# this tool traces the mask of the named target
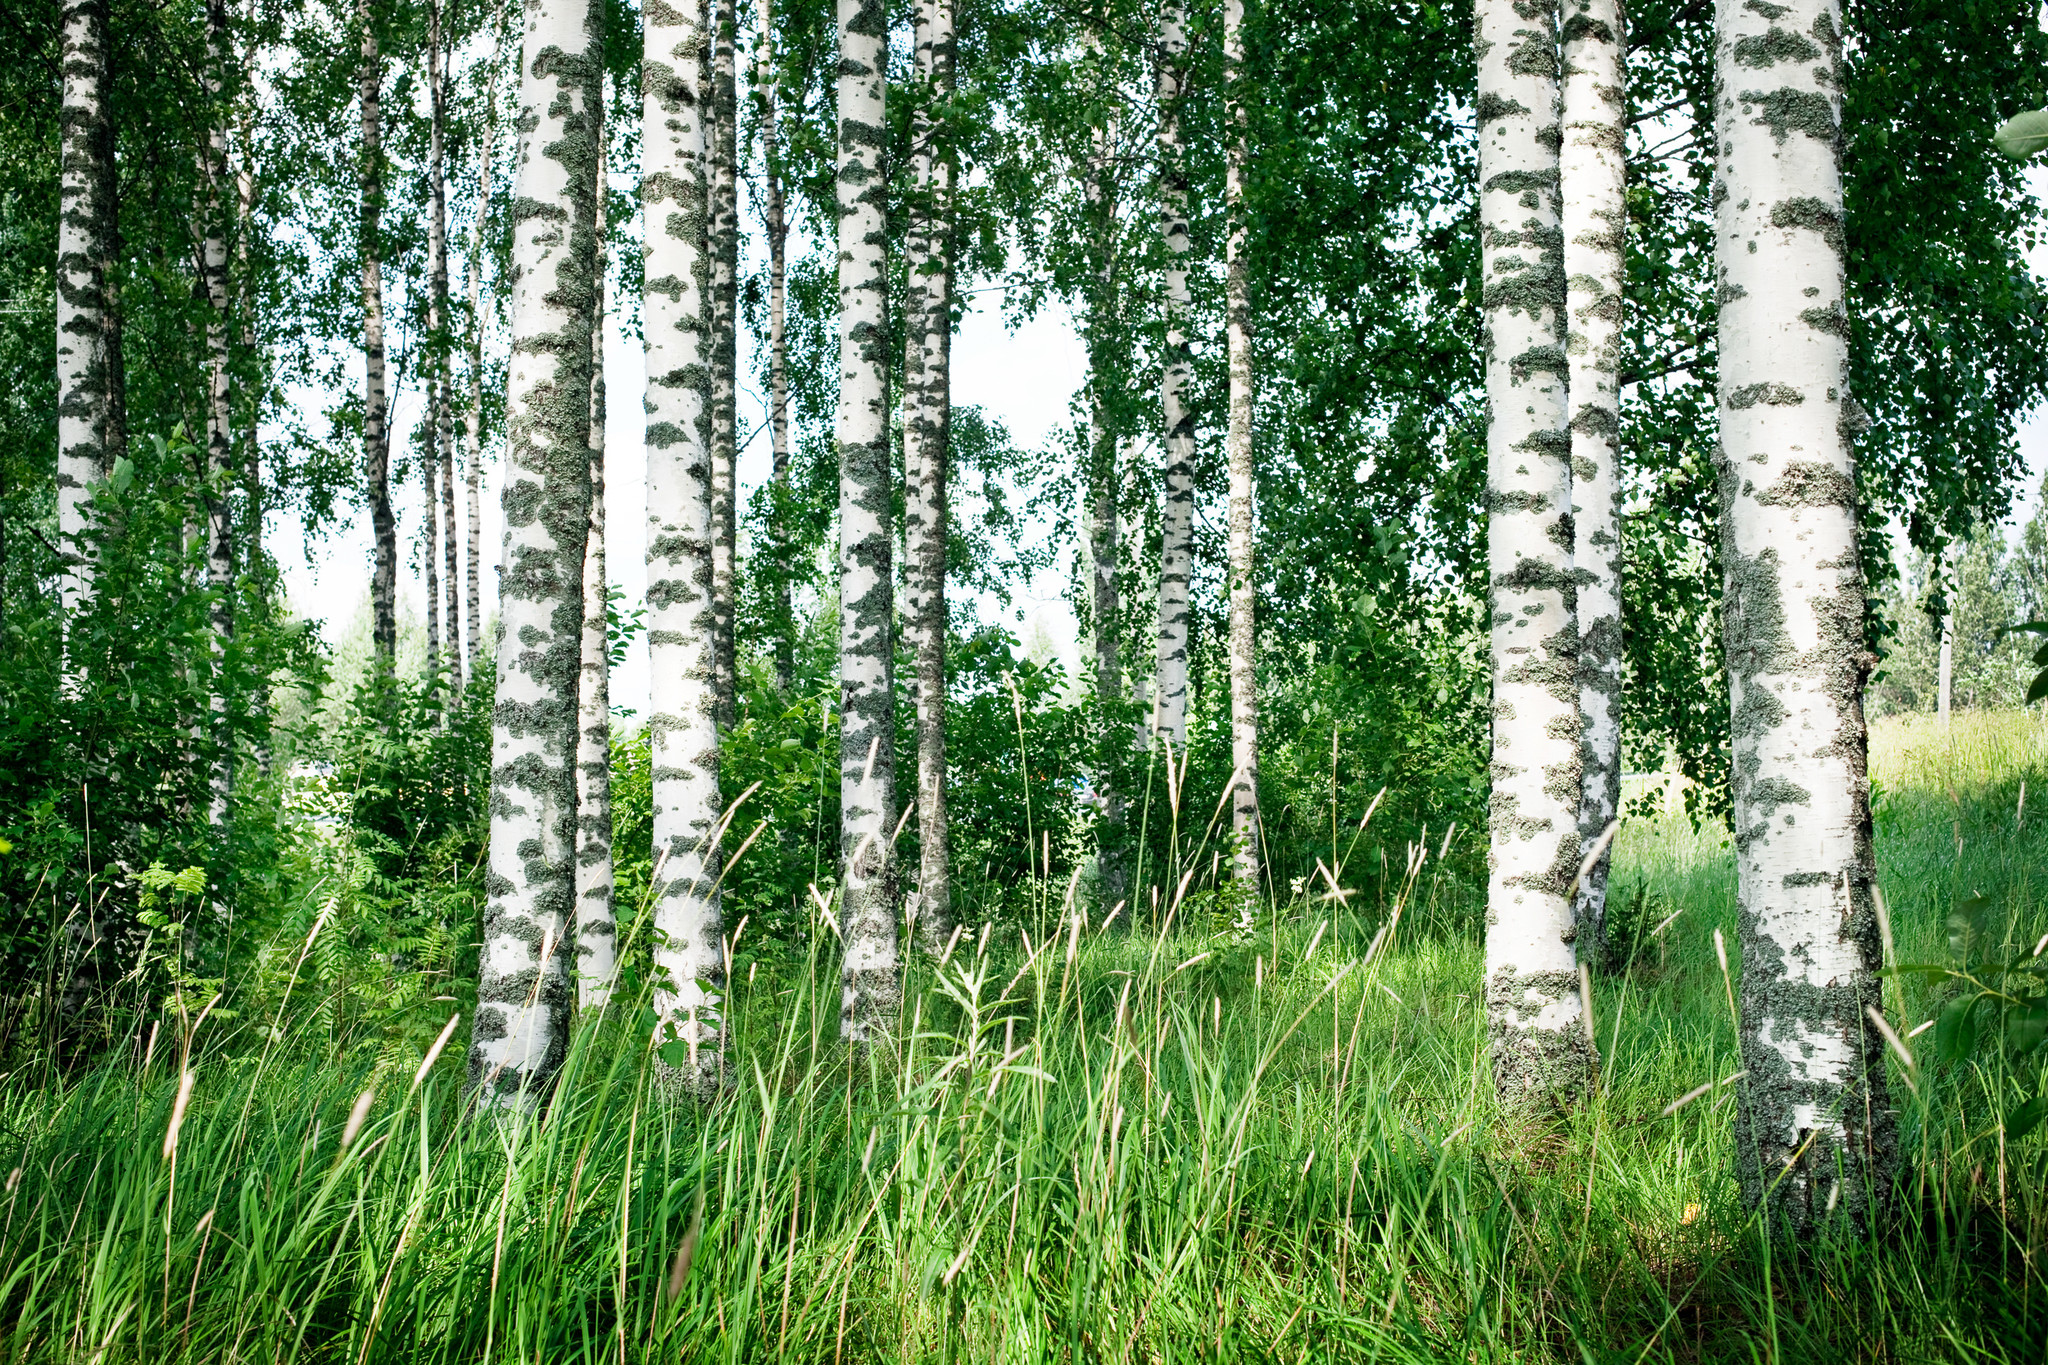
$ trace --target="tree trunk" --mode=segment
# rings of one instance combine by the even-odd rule
[[[736,439],[738,254],[736,49],[738,0],[717,0],[712,30],[711,149],[711,196],[712,288],[710,307],[712,357],[711,398],[713,495],[713,602],[715,629],[714,677],[720,727],[729,728],[736,717]]]
[[[1939,623],[1937,675],[1937,718],[1944,731],[1949,728],[1952,708],[1955,619],[1954,606],[1958,584],[1952,557],[1953,546],[1944,546],[1934,563],[1944,607]]]
[[[611,809],[608,602],[605,529],[605,389],[603,347],[608,252],[606,247],[608,188],[605,176],[605,136],[599,131],[596,213],[597,259],[593,289],[591,350],[590,462],[591,502],[582,580],[583,614],[580,656],[576,902],[579,1007],[585,1010],[601,1008],[610,996],[616,972],[616,926],[614,904],[613,822]]]
[[[448,330],[449,300],[445,158],[446,107],[442,44],[442,11],[439,0],[430,0],[428,11],[427,72],[430,107],[428,261],[429,271],[428,346],[431,443],[425,478],[429,652],[430,676],[446,665],[452,683],[459,688],[460,653],[454,591],[452,488],[445,518],[436,515],[437,487],[453,460],[452,351]],[[444,661],[441,646],[437,520],[449,551],[449,596],[446,624],[447,653]]]
[[[772,472],[776,493],[771,537],[775,552],[776,610],[775,664],[778,690],[786,695],[794,685],[794,622],[786,525],[790,454],[790,398],[785,327],[787,287],[786,255],[787,233],[779,156],[778,95],[773,61],[771,0],[761,0],[757,57],[757,97],[759,104],[765,190],[765,226],[769,250],[769,341]]]
[[[564,1054],[570,998],[564,936],[575,888],[577,696],[581,659],[583,566],[590,509],[590,370],[595,258],[596,145],[602,118],[602,35],[588,0],[531,0],[525,11],[513,243],[512,355],[507,388],[507,454],[502,505],[506,533],[501,574],[487,907],[469,1077],[481,1104],[529,1111],[538,1105]]]
[[[1626,131],[1625,23],[1621,0],[1566,0],[1562,88],[1564,135],[1561,154],[1563,260],[1566,279],[1574,557],[1581,668],[1579,687],[1584,771],[1579,820],[1581,843],[1592,846],[1619,815],[1621,764],[1620,705],[1623,671],[1620,583],[1619,484],[1619,372],[1625,274],[1624,140]],[[1604,918],[1610,856],[1605,849],[1582,878],[1574,910],[1578,960],[1600,967],[1608,957]]]
[[[1732,706],[1732,793],[1741,951],[1740,1040],[1746,1079],[1738,1091],[1737,1177],[1745,1197],[1801,1232],[1835,1219],[1861,1224],[1887,1199],[1895,1142],[1880,1036],[1865,1014],[1881,1005],[1862,690],[1873,660],[1864,637],[1865,586],[1858,558],[1857,474],[1851,438],[1868,421],[1848,391],[1839,129],[1840,13],[1834,0],[1742,7],[1724,0],[1717,11],[1717,62],[1725,92],[1718,106],[1717,261],[1720,278],[1720,446],[1725,645]]]
[[[1094,92],[1101,104],[1083,188],[1092,260],[1093,287],[1089,310],[1091,416],[1087,472],[1086,537],[1090,571],[1090,623],[1094,656],[1094,685],[1099,715],[1095,785],[1102,809],[1097,829],[1098,891],[1106,906],[1124,899],[1124,798],[1116,786],[1116,771],[1126,738],[1117,710],[1124,697],[1118,637],[1122,611],[1119,593],[1119,442],[1110,397],[1127,383],[1113,338],[1118,329],[1117,227],[1114,164],[1120,150],[1119,93],[1111,86]],[[1100,56],[1100,42],[1092,27],[1086,39],[1090,51]]]
[[[680,1089],[706,1095],[721,1082],[724,961],[718,896],[720,800],[712,603],[713,514],[704,295],[710,272],[706,234],[708,121],[699,62],[706,36],[695,10],[661,5],[646,10],[642,132],[645,272],[647,587],[651,696],[649,728],[653,774],[656,1008],[669,1042],[682,1042],[686,1055],[669,1076]]]
[[[94,488],[108,475],[113,459],[110,438],[112,398],[109,348],[110,318],[107,272],[113,226],[114,172],[108,102],[108,8],[105,0],[66,0],[62,14],[62,95],[56,345],[59,450],[56,481],[62,574],[59,585],[66,626],[88,606],[93,588],[94,551],[89,513]],[[66,659],[66,677],[76,677],[76,660]]]
[[[887,27],[882,8],[862,0],[838,0],[839,37],[837,169],[841,376],[835,426],[840,465],[841,872],[841,926],[844,950],[841,1031],[848,1040],[867,1041],[887,1035],[901,1000],[892,852],[895,831],[894,748],[892,478],[887,423],[885,218],[887,184],[880,155],[887,141],[885,98]]]
[[[431,684],[441,670],[441,629],[438,568],[439,538],[437,490],[437,463],[431,456],[421,465],[424,476],[423,540],[423,569],[426,603],[426,676]],[[441,405],[443,399],[440,378],[430,372],[427,377],[430,414]]]
[[[1186,260],[1191,247],[1180,111],[1188,49],[1181,0],[1161,0],[1155,66],[1161,235],[1168,254],[1164,281],[1165,351],[1161,382],[1164,459],[1164,493],[1158,601],[1158,630],[1151,730],[1176,749],[1185,748],[1189,657],[1189,605],[1194,513],[1194,416],[1186,401],[1186,388],[1192,376],[1192,354],[1185,328],[1190,305]]]
[[[1254,554],[1254,477],[1252,435],[1252,389],[1249,287],[1243,200],[1247,159],[1242,0],[1224,0],[1226,84],[1231,131],[1226,174],[1226,301],[1229,379],[1227,451],[1229,473],[1228,544],[1230,578],[1229,619],[1229,661],[1234,778],[1231,799],[1234,843],[1233,876],[1245,887],[1239,915],[1247,917],[1257,892],[1260,862],[1257,788],[1258,754]]]
[[[239,313],[238,342],[243,356],[251,365],[263,365],[257,349],[256,314],[257,302],[251,257],[256,189],[253,95],[244,86],[239,121],[240,164],[237,170],[236,290]],[[244,484],[243,573],[247,576],[262,575],[265,570],[263,543],[264,504],[259,433],[267,375],[242,403],[239,465]],[[273,770],[272,715],[268,685],[259,681],[246,703],[252,712],[253,757],[258,773],[267,779]],[[253,0],[246,14],[249,41],[242,54],[242,69],[245,73],[256,69]]]
[[[464,677],[473,680],[479,667],[481,644],[481,531],[482,401],[484,374],[481,293],[484,236],[492,195],[494,143],[497,126],[497,95],[504,37],[503,0],[499,0],[493,16],[494,47],[487,72],[485,114],[478,162],[480,193],[465,272],[469,320],[469,400],[466,406],[464,455],[466,570],[464,602]]]
[[[919,218],[908,240],[906,330],[905,425],[907,604],[917,669],[917,812],[921,861],[911,911],[924,947],[940,952],[952,928],[947,784],[946,721],[947,549],[949,508],[950,362],[952,263],[951,206],[952,164],[946,148],[951,126],[942,109],[951,92],[954,66],[954,14],[952,0],[920,0],[915,12],[915,54],[924,97],[913,115],[914,177]]]
[[[1504,1101],[1572,1103],[1589,1083],[1591,1057],[1576,968],[1570,892],[1580,853],[1578,822],[1583,781],[1572,566],[1564,330],[1565,291],[1559,205],[1559,79],[1555,1],[1477,0],[1480,215],[1488,420],[1489,552],[1493,678],[1493,778],[1486,956],[1486,996],[1496,1088]]]
[[[204,82],[206,94],[206,136],[201,151],[201,211],[204,217],[199,281],[207,306],[204,334],[207,359],[206,472],[204,500],[208,518],[207,571],[213,677],[209,690],[209,726],[213,749],[209,780],[209,821],[218,828],[227,824],[234,771],[233,737],[229,722],[226,665],[234,628],[234,524],[231,500],[234,472],[229,335],[231,312],[228,275],[227,134],[228,110],[226,99],[231,54],[226,0],[206,0],[207,49]]]
[[[374,0],[356,0],[362,41],[359,86],[362,149],[359,238],[365,367],[363,434],[365,486],[371,514],[374,548],[372,587],[373,640],[380,668],[388,673],[395,665],[396,633],[395,599],[397,564],[396,530],[389,485],[389,446],[380,233],[383,186],[380,103],[383,68],[373,17]]]

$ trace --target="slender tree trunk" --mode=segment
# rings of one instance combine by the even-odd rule
[[[431,443],[425,478],[429,652],[429,674],[437,674],[444,665],[441,644],[437,521],[452,557],[456,528],[450,505],[447,517],[437,516],[438,485],[453,459],[452,348],[448,331],[449,299],[445,157],[446,110],[442,10],[439,0],[430,0],[428,9],[427,78],[430,107],[428,261],[428,349]],[[460,677],[458,623],[453,596],[453,566],[451,561],[446,626],[447,654],[445,662],[452,681]],[[444,725],[450,712],[442,710]]]
[[[372,587],[373,640],[380,667],[388,673],[395,665],[397,547],[389,483],[389,444],[380,234],[383,185],[380,100],[383,65],[373,19],[374,0],[356,0],[362,41],[359,81],[362,151],[359,239],[361,265],[365,375],[363,434],[365,485],[371,513],[374,548]]]
[[[207,305],[205,340],[208,384],[206,477],[203,497],[208,519],[207,567],[213,676],[209,691],[209,727],[213,748],[209,779],[209,820],[218,828],[227,823],[234,773],[234,755],[228,708],[226,661],[234,630],[234,524],[231,500],[234,470],[229,334],[231,311],[228,273],[227,136],[228,109],[226,95],[231,57],[226,0],[206,0],[207,51],[204,82],[206,94],[206,137],[201,150],[201,211],[204,217],[199,280]]]
[[[772,0],[760,0],[757,58],[757,98],[759,103],[765,189],[765,226],[769,251],[769,353],[771,410],[772,474],[777,496],[771,534],[775,551],[776,611],[775,663],[778,691],[787,694],[794,685],[794,622],[786,525],[790,454],[790,399],[785,328],[787,229],[780,166],[777,87],[772,44]]]
[[[1227,165],[1226,310],[1229,376],[1227,452],[1229,472],[1228,537],[1230,567],[1229,652],[1234,783],[1231,800],[1234,842],[1233,872],[1249,893],[1240,912],[1247,915],[1259,878],[1257,665],[1255,609],[1254,546],[1255,488],[1252,437],[1252,389],[1249,287],[1243,200],[1247,158],[1242,0],[1225,0],[1225,62],[1231,131]]]
[[[1574,1102],[1590,1080],[1591,1056],[1576,967],[1570,891],[1580,853],[1578,822],[1583,778],[1572,566],[1570,442],[1566,410],[1565,297],[1559,198],[1560,97],[1555,0],[1478,0],[1480,215],[1488,413],[1489,527],[1493,677],[1493,780],[1486,989],[1495,1083],[1503,1100]]]
[[[1158,601],[1158,632],[1151,730],[1176,750],[1185,748],[1189,661],[1189,603],[1194,521],[1194,415],[1186,400],[1186,388],[1192,377],[1192,353],[1185,327],[1191,304],[1186,263],[1190,241],[1181,111],[1188,47],[1181,0],[1161,0],[1154,73],[1158,123],[1160,225],[1167,256],[1164,284],[1165,351],[1161,382],[1164,459],[1164,493]]]
[[[712,66],[711,235],[713,249],[711,298],[712,362],[711,405],[714,515],[713,580],[715,635],[714,673],[720,726],[729,728],[736,716],[736,424],[739,224],[737,202],[737,108],[736,85],[737,0],[716,0],[712,39]]]
[[[1944,731],[1950,727],[1953,687],[1953,661],[1955,630],[1954,602],[1958,587],[1951,546],[1944,546],[1934,563],[1945,608],[1939,622],[1937,676],[1937,718]]]
[[[61,18],[63,48],[56,346],[59,445],[56,482],[62,571],[60,594],[68,635],[69,622],[88,606],[93,587],[94,550],[88,513],[94,489],[108,474],[113,460],[110,438],[112,398],[109,349],[110,321],[107,269],[113,225],[113,165],[108,103],[108,7],[105,0],[66,0]],[[66,659],[66,676],[76,677],[76,660]]]
[[[591,349],[590,467],[591,503],[583,572],[583,611],[579,700],[578,797],[578,835],[576,885],[579,1007],[587,1010],[601,1007],[609,998],[616,972],[616,928],[614,902],[613,820],[611,811],[608,604],[605,527],[605,389],[603,343],[608,255],[606,245],[608,190],[605,171],[605,138],[600,128],[596,209],[597,261],[593,291]]]
[[[1896,1143],[1880,1038],[1865,1012],[1881,1005],[1862,690],[1874,659],[1866,647],[1853,436],[1868,421],[1848,391],[1839,132],[1841,27],[1835,0],[1797,0],[1767,7],[1720,0],[1717,9],[1717,262],[1720,279],[1720,446],[1725,645],[1732,706],[1732,776],[1741,962],[1740,1042],[1746,1078],[1737,1093],[1737,1178],[1749,1205],[1768,1204],[1782,1227],[1864,1221],[1886,1200]]]
[[[922,944],[940,951],[952,929],[946,747],[946,590],[949,501],[950,363],[952,264],[951,206],[952,164],[947,149],[950,126],[943,107],[951,93],[954,64],[954,14],[952,0],[921,0],[915,11],[915,55],[924,96],[913,115],[914,175],[919,218],[908,240],[906,328],[905,421],[907,604],[917,669],[917,801],[921,860],[912,911]]]
[[[709,112],[699,68],[707,37],[694,9],[664,5],[646,10],[642,137],[645,268],[647,587],[651,696],[649,727],[654,785],[656,1009],[670,1040],[684,1043],[686,1056],[670,1077],[681,1088],[704,1095],[721,1079],[724,965],[718,882],[720,801],[712,601],[713,500],[709,427],[709,360],[704,305],[711,274],[707,236]]]
[[[253,98],[244,87],[239,124],[240,164],[237,170],[236,296],[239,313],[238,345],[246,363],[260,368],[264,363],[258,352],[256,324],[257,297],[251,255],[257,185]],[[238,459],[244,487],[243,575],[267,586],[262,538],[264,515],[260,429],[267,375],[246,394],[239,415],[243,424]],[[267,779],[272,773],[271,704],[267,682],[259,680],[246,704],[252,712],[253,757],[258,773]],[[256,70],[253,0],[245,12],[249,40],[241,56],[244,74]],[[260,587],[255,600],[262,600]]]
[[[895,762],[893,651],[892,477],[888,435],[885,236],[886,180],[880,156],[887,139],[885,100],[887,23],[883,8],[866,0],[837,0],[839,38],[837,167],[841,374],[835,426],[840,463],[840,581],[842,938],[844,946],[841,1032],[848,1040],[869,1041],[887,1034],[901,997],[894,902]]]
[[[590,367],[596,256],[595,213],[598,133],[602,123],[602,31],[589,0],[531,0],[525,10],[513,242],[512,353],[507,390],[507,460],[502,503],[505,531],[500,590],[487,907],[469,1075],[480,1104],[530,1110],[539,1104],[565,1053],[570,993],[565,938],[575,890],[577,697],[581,660],[583,563],[590,512]]]
[[[494,144],[498,120],[497,96],[505,31],[503,1],[499,0],[493,15],[494,46],[487,72],[484,119],[479,157],[479,195],[465,271],[470,334],[469,339],[469,398],[465,413],[464,481],[465,485],[465,595],[464,677],[473,680],[481,664],[481,532],[482,408],[484,373],[481,297],[484,238],[493,192]]]
[[[1565,0],[1562,94],[1564,133],[1561,155],[1563,261],[1566,276],[1574,554],[1581,671],[1579,687],[1584,771],[1579,822],[1581,841],[1590,847],[1619,815],[1621,764],[1620,698],[1623,679],[1620,582],[1619,485],[1619,374],[1625,275],[1624,141],[1626,130],[1625,18],[1621,0]],[[1581,879],[1574,909],[1579,960],[1599,967],[1607,957],[1605,914],[1609,859],[1605,849]]]

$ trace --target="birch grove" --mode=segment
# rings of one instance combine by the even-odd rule
[[[893,603],[892,485],[888,427],[885,232],[887,186],[880,155],[886,134],[886,13],[877,0],[838,0],[838,254],[840,391],[834,424],[839,460],[841,879],[839,926],[843,948],[841,1034],[850,1041],[876,1041],[891,1030],[900,996],[894,850],[896,830]]]
[[[1625,284],[1626,31],[1621,0],[1564,0],[1562,97],[1563,135],[1560,155],[1562,255],[1565,276],[1573,552],[1579,643],[1583,778],[1579,825],[1582,844],[1594,848],[1620,813],[1621,735],[1619,708],[1623,671],[1618,505],[1620,456],[1619,389]],[[1602,966],[1607,953],[1606,900],[1610,854],[1605,851],[1581,876],[1574,908],[1579,960]]]
[[[1574,953],[1571,893],[1580,854],[1578,827],[1583,767],[1579,747],[1579,677],[1572,560],[1570,438],[1566,424],[1565,282],[1559,198],[1559,80],[1556,1],[1478,0],[1475,10],[1479,79],[1479,171],[1487,425],[1487,496],[1493,690],[1492,790],[1485,994],[1496,1088],[1505,1100],[1572,1100],[1589,1082],[1591,1054]]]
[[[1866,1013],[1883,1004],[1862,690],[1872,664],[1865,636],[1854,437],[1865,418],[1848,385],[1841,153],[1841,14],[1834,0],[1761,5],[1722,0],[1716,8],[1717,108],[1716,256],[1721,323],[1719,394],[1724,633],[1731,703],[1733,818],[1741,959],[1737,1174],[1745,1200],[1797,1229],[1838,1218],[1864,1224],[1881,1208],[1898,1142],[1884,1068],[1885,1041]]]
[[[655,1007],[664,1039],[686,1054],[667,1073],[678,1088],[703,1095],[721,1079],[723,954],[718,894],[720,790],[713,601],[713,494],[706,291],[710,279],[707,158],[711,116],[701,74],[708,37],[696,14],[663,3],[645,7],[645,58],[641,74],[645,290],[647,565],[648,644],[651,673],[649,736],[653,789]]]
[[[526,1111],[538,1106],[566,1051],[571,952],[565,950],[575,888],[577,688],[581,660],[583,559],[590,512],[590,392],[596,249],[595,220],[602,67],[601,28],[588,0],[534,0],[524,12],[513,224],[512,352],[507,389],[507,444],[501,503],[505,526],[501,569],[489,851],[490,895],[486,908],[468,1078],[482,1105]]]

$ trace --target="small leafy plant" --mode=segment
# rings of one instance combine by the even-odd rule
[[[2003,1116],[2003,1128],[2008,1141],[2024,1137],[2048,1117],[2048,1092],[2042,1085],[2043,1064],[2048,1056],[2048,934],[2030,948],[2007,941],[2007,934],[1993,927],[1994,907],[1990,898],[1978,894],[1959,904],[1948,918],[1948,942],[1957,966],[1913,965],[1900,967],[1901,974],[1921,975],[1932,982],[1952,981],[1960,988],[1936,1018],[1933,1043],[1939,1060],[1957,1065],[1980,1053],[2002,1057],[2031,1093]]]

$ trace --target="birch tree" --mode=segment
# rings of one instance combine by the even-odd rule
[[[755,73],[755,93],[763,153],[764,227],[769,252],[768,325],[772,478],[777,496],[771,533],[778,566],[787,554],[784,524],[789,485],[790,441],[788,356],[786,334],[787,274],[787,230],[779,146],[779,102],[774,61],[772,0],[760,0]],[[776,610],[775,666],[778,691],[786,694],[794,684],[794,620],[790,578],[785,571],[775,574]]]
[[[614,900],[613,822],[611,809],[608,596],[605,493],[606,399],[603,340],[606,305],[608,194],[604,129],[599,125],[595,211],[597,251],[592,287],[591,367],[589,435],[590,507],[582,577],[582,622],[578,702],[576,904],[578,1003],[583,1010],[599,1008],[609,999],[616,972],[617,933]]]
[[[64,567],[58,584],[66,625],[88,606],[93,587],[93,551],[88,514],[93,492],[112,467],[112,386],[107,275],[114,218],[112,135],[108,105],[108,8],[106,0],[66,0],[62,14],[62,94],[56,314],[58,453],[56,482],[60,549]]]
[[[1590,847],[1619,815],[1621,765],[1620,696],[1624,666],[1620,613],[1619,456],[1619,381],[1625,272],[1624,140],[1626,131],[1625,20],[1620,0],[1567,0],[1562,43],[1563,137],[1560,160],[1571,445],[1573,555],[1581,670],[1579,687],[1584,771],[1579,823],[1581,840]],[[1609,859],[1605,850],[1581,879],[1574,909],[1579,960],[1597,965],[1606,956],[1605,909]]]
[[[710,237],[712,248],[712,280],[709,307],[711,332],[711,422],[713,493],[713,545],[714,679],[721,727],[730,727],[736,714],[735,577],[737,541],[736,507],[738,263],[736,46],[737,42],[737,0],[709,0],[714,16],[711,27],[710,154]]]
[[[430,110],[428,175],[429,203],[428,234],[428,334],[430,447],[425,466],[428,619],[430,635],[430,668],[437,671],[443,664],[438,640],[440,611],[437,530],[444,532],[448,551],[447,658],[459,688],[460,656],[454,589],[453,548],[456,534],[452,492],[453,430],[451,353],[448,344],[449,297],[445,158],[446,98],[443,62],[443,13],[439,0],[432,0],[428,8],[427,47],[427,86]],[[436,515],[444,481],[447,485],[445,515]]]
[[[1842,39],[1836,0],[1765,4],[1721,0],[1716,9],[1718,182],[1715,187],[1720,357],[1719,394],[1724,634],[1731,706],[1733,816],[1741,951],[1740,1042],[1745,1078],[1738,1095],[1737,1175],[1746,1200],[1802,1231],[1832,1218],[1863,1222],[1883,1200],[1897,1143],[1882,1062],[1885,1044],[1865,1012],[1882,1006],[1862,691],[1872,660],[1864,635],[1865,586],[1858,556],[1857,469],[1851,441],[1866,419],[1848,389],[1840,130]]]
[[[1492,600],[1493,740],[1486,999],[1496,1088],[1506,1101],[1572,1100],[1590,1079],[1590,1044],[1580,1002],[1569,891],[1578,866],[1582,769],[1571,547],[1571,486],[1563,325],[1566,301],[1559,200],[1560,93],[1555,0],[1479,0],[1475,7],[1485,374],[1488,403],[1488,558]]]
[[[372,634],[380,668],[388,672],[395,663],[397,547],[389,480],[389,445],[384,304],[381,253],[381,220],[384,194],[381,107],[383,65],[376,28],[374,0],[357,0],[357,17],[361,32],[361,58],[358,76],[361,147],[359,230],[365,374],[363,417],[363,447],[365,490],[371,513],[373,539]]]
[[[1186,259],[1191,247],[1181,114],[1188,50],[1181,0],[1161,0],[1154,70],[1159,167],[1158,182],[1161,235],[1166,252],[1163,299],[1165,350],[1160,389],[1163,423],[1164,487],[1158,599],[1158,628],[1151,730],[1175,748],[1185,748],[1189,656],[1189,596],[1194,520],[1194,416],[1185,393],[1192,374],[1192,353],[1185,328],[1190,305]]]
[[[713,508],[705,299],[710,280],[706,159],[710,116],[700,74],[707,37],[696,9],[653,0],[644,7],[645,57],[641,76],[645,294],[646,571],[651,678],[649,732],[653,778],[654,930],[658,1017],[685,1054],[670,1076],[679,1087],[703,1095],[719,1084],[723,971],[718,876],[719,761],[712,582]]]
[[[486,910],[469,1076],[482,1104],[528,1109],[537,1104],[564,1056],[569,995],[565,939],[575,886],[577,699],[582,623],[582,571],[590,505],[590,367],[596,256],[595,205],[603,64],[601,16],[588,0],[531,0],[524,10],[513,225],[512,351],[507,384],[507,456],[501,505],[504,519]]]
[[[886,176],[881,162],[888,135],[885,104],[887,17],[880,0],[836,0],[839,36],[837,160],[840,383],[835,425],[840,468],[841,878],[840,926],[843,944],[841,1032],[848,1040],[871,1041],[887,1033],[900,1000],[893,874],[895,821],[894,748],[892,480],[888,433],[885,238]]]
[[[226,660],[234,629],[234,525],[231,495],[234,479],[231,373],[229,353],[230,302],[228,273],[227,132],[231,50],[226,0],[206,0],[206,44],[203,75],[205,132],[199,149],[199,290],[207,307],[203,332],[207,394],[205,479],[200,498],[207,516],[206,549],[210,642],[214,665],[208,699],[208,727],[213,746],[209,777],[209,821],[217,827],[226,825],[233,782],[233,744],[229,726]]]
[[[1257,671],[1254,562],[1254,471],[1252,437],[1251,325],[1244,198],[1247,157],[1243,22],[1243,0],[1224,0],[1224,56],[1229,142],[1226,171],[1226,321],[1228,356],[1228,433],[1229,676],[1231,696],[1233,872],[1245,891],[1240,916],[1248,916],[1259,878]]]
[[[464,470],[465,498],[465,674],[472,674],[478,666],[481,642],[481,522],[482,432],[484,364],[481,301],[484,235],[493,193],[494,147],[498,118],[497,98],[504,41],[504,0],[499,0],[492,19],[493,47],[484,78],[484,116],[478,156],[478,202],[472,226],[465,275],[469,326],[469,395],[465,409]]]
[[[920,0],[915,11],[914,45],[921,95],[912,120],[913,170],[917,216],[908,235],[904,447],[906,491],[907,616],[915,651],[917,686],[917,813],[921,861],[910,913],[927,947],[942,947],[951,929],[949,830],[946,803],[946,592],[949,492],[951,289],[953,277],[951,220],[952,166],[946,143],[949,128],[945,105],[951,93],[954,68],[954,12],[952,0]]]

